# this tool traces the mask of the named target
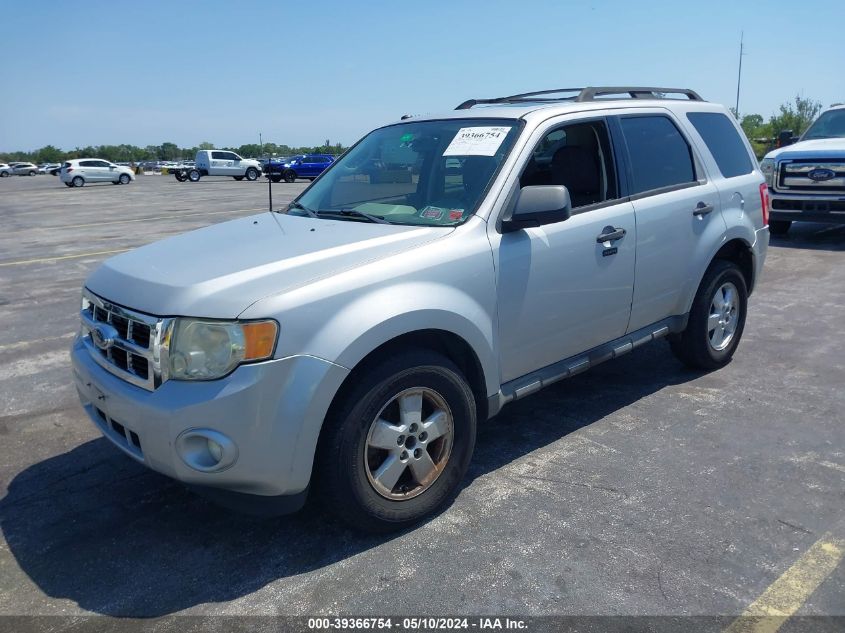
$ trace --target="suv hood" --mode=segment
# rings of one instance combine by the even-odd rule
[[[830,158],[845,157],[845,138],[830,138],[826,139],[816,139],[803,141],[781,148],[771,151],[764,158],[773,159],[802,158]]]
[[[116,304],[158,316],[187,316],[217,318],[235,318],[249,306],[262,298],[413,248],[446,236],[453,230],[443,227],[417,227],[288,216],[269,212],[214,225],[156,242],[107,260],[87,278],[86,287],[96,294]]]

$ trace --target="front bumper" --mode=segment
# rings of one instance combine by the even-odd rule
[[[81,403],[91,419],[107,439],[129,456],[156,471],[193,486],[268,497],[302,494],[308,487],[319,432],[331,401],[348,373],[347,369],[324,360],[308,356],[296,356],[243,366],[220,380],[200,382],[170,380],[151,392],[132,385],[107,372],[92,359],[81,339],[76,338],[71,353],[74,376]],[[203,472],[189,466],[180,454],[177,439],[187,430],[208,430],[225,435],[236,447],[237,459],[222,471]]]
[[[770,219],[778,221],[807,221],[829,223],[845,223],[845,196],[839,195],[819,195],[781,192],[783,193],[771,193],[771,204]]]

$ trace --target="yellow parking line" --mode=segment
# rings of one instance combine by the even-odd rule
[[[775,633],[806,601],[819,586],[836,568],[845,556],[845,540],[826,534],[819,540],[787,570],[725,630],[725,633]]]
[[[91,252],[87,253],[62,256],[55,256],[36,259],[5,262],[0,262],[0,267],[41,263],[77,258],[91,257],[96,256],[120,253],[132,250],[131,248],[126,248],[122,249],[118,249],[105,251]]]

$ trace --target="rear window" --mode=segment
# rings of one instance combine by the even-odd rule
[[[632,187],[632,194],[692,183],[696,181],[695,172],[689,145],[671,120],[662,115],[623,117],[620,121],[628,150],[633,178]]]
[[[715,160],[720,171],[725,178],[729,178],[747,174],[754,170],[746,148],[735,127],[726,115],[720,113],[700,112],[691,112],[686,116],[701,136]]]

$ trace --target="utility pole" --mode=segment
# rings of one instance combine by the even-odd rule
[[[263,145],[262,134],[263,133],[259,132],[259,158],[263,153]]]
[[[735,110],[737,118],[741,117],[740,116],[739,108],[740,96],[741,74],[742,70],[742,58],[744,54],[744,31],[741,31],[741,37],[739,57],[739,64],[737,86],[736,103]]]

